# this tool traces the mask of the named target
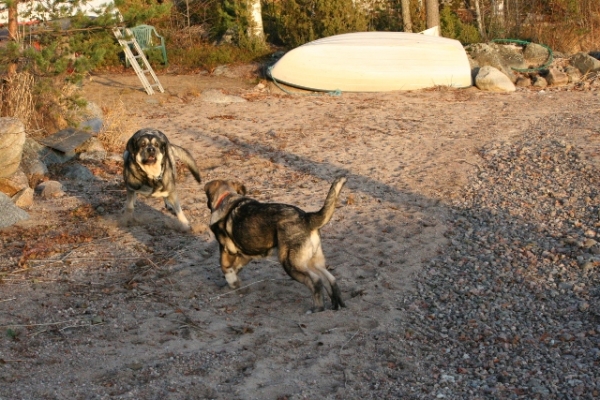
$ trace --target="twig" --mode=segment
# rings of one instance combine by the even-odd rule
[[[467,160],[463,159],[459,159],[455,162],[470,164],[469,165],[476,167],[480,173],[482,170],[482,169],[478,164],[469,162]]]
[[[86,257],[71,257],[69,261],[113,261],[117,259],[120,261],[131,260],[139,260],[141,257],[128,257],[108,256],[103,257],[92,257],[94,258]],[[52,260],[48,259],[29,259],[28,262],[45,263],[51,263],[62,262],[65,260],[63,259]],[[14,273],[23,272],[32,268],[25,269],[13,272]]]
[[[63,321],[59,322],[47,323],[27,324],[12,324],[0,326],[0,328],[20,327],[24,327],[41,326],[47,326],[58,325],[72,322],[70,321]]]
[[[340,353],[341,353],[343,349],[349,342],[353,340],[353,339],[360,331],[361,330],[357,330],[348,341],[343,344],[340,349]]]
[[[16,298],[9,298],[11,299],[6,299],[0,300],[0,304],[2,302],[6,302],[16,300]]]
[[[186,323],[178,327],[178,329],[187,328],[185,327],[195,329],[206,334],[207,334],[212,337],[215,337],[215,335],[205,329],[190,321],[188,317],[186,317]]]
[[[72,325],[63,327],[58,330],[61,331],[61,332],[67,329],[74,328],[81,328],[99,325],[103,325],[103,323],[93,324],[91,324],[87,323],[89,324],[79,325]]]

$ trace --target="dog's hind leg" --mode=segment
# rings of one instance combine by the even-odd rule
[[[284,244],[280,242],[279,251],[279,260],[283,267],[289,276],[308,287],[312,294],[313,304],[312,312],[319,312],[324,310],[323,293],[323,285],[322,278],[316,273],[311,271],[309,263],[312,255],[302,250],[298,251],[290,250]]]
[[[309,264],[312,270],[320,276],[323,282],[323,286],[331,299],[333,309],[337,310],[341,307],[346,307],[341,297],[341,292],[336,282],[335,278],[326,268],[326,261],[319,243],[317,250],[311,259]]]

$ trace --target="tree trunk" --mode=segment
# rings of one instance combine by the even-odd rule
[[[248,31],[248,36],[257,38],[264,39],[264,31],[262,17],[261,0],[248,0],[248,3],[250,11],[251,25]]]
[[[479,0],[474,0],[475,10],[476,12],[477,24],[480,35],[482,39],[486,40],[486,37],[483,24],[483,17],[481,13],[481,10]]]
[[[401,0],[401,10],[403,22],[403,28],[404,32],[412,32],[412,23],[410,11],[410,0]]]
[[[187,24],[187,28],[189,28],[191,24],[190,23],[190,9],[189,0],[185,0],[186,6],[186,14]]]
[[[426,0],[426,19],[427,29],[432,28],[440,25],[439,2],[439,0]]]
[[[16,42],[18,42],[18,16],[17,9],[18,1],[14,0],[8,4],[8,30],[9,40]],[[16,74],[17,70],[17,62],[10,62],[8,65],[7,72],[9,76]]]

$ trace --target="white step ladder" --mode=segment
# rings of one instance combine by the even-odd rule
[[[153,87],[156,87],[163,94],[164,90],[151,66],[144,54],[139,44],[131,32],[128,28],[124,28],[114,27],[113,32],[124,52],[127,60],[132,66],[148,95],[152,95],[155,93]],[[151,77],[155,83],[150,83],[146,75],[146,74],[150,74]],[[141,59],[144,67],[143,70],[137,59]],[[132,48],[134,49],[137,54],[133,53]]]

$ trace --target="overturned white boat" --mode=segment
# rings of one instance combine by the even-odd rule
[[[471,70],[465,50],[459,41],[446,38],[415,33],[393,32],[360,32],[331,36],[307,43],[286,53],[269,71],[273,81],[299,88],[318,91],[375,92],[401,90],[413,90],[441,86],[446,86],[459,88],[472,86]]]

